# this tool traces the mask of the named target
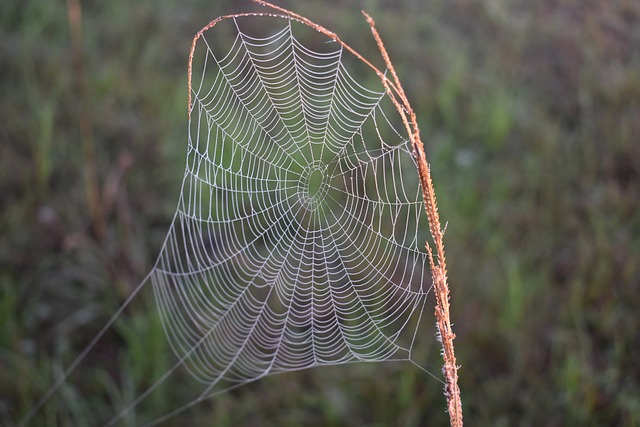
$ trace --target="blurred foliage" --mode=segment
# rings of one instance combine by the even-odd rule
[[[447,232],[448,259],[465,420],[471,425],[640,425],[640,369],[637,362],[640,337],[640,2],[627,0],[447,1],[331,1],[278,2],[332,29],[375,62],[378,56],[359,9],[364,8],[374,17],[420,119]],[[82,45],[74,51],[68,16],[70,2],[5,0],[0,5],[0,302],[0,424],[10,425],[33,404],[89,341],[152,266],[172,217],[183,171],[187,126],[186,101],[186,63],[192,35],[210,20],[222,14],[258,9],[247,2],[187,0],[85,2],[82,6]],[[272,376],[198,405],[166,425],[399,425],[446,425],[441,384],[409,365],[375,364],[322,369]],[[170,353],[150,300],[130,306],[33,425],[86,425],[132,400],[168,367]],[[125,426],[169,412],[192,380],[186,376],[126,420]],[[83,173],[87,160],[96,163],[105,233],[100,236],[88,207]],[[439,356],[431,336],[424,336],[417,351],[425,354],[432,372],[439,372]],[[89,121],[96,148],[93,159],[82,148],[81,120]],[[72,64],[79,53],[85,70],[81,75]]]

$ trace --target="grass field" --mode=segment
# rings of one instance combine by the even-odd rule
[[[537,2],[452,0],[334,1],[277,2],[329,27],[368,57],[377,58],[374,44],[359,10],[364,7],[374,18],[417,113],[432,169],[443,221],[448,222],[446,240],[464,417],[469,425],[621,425],[640,425],[640,194],[640,2],[628,1],[541,0]],[[0,5],[0,404],[0,424],[10,426],[23,415],[102,326],[152,266],[173,215],[184,168],[187,132],[187,58],[193,34],[218,15],[256,9],[247,2],[191,0],[85,2],[80,17],[73,19],[73,1],[4,0]],[[372,364],[319,369],[270,377],[201,404],[165,425],[268,426],[405,426],[444,425],[448,422],[440,383],[407,364]],[[33,425],[52,426],[90,425],[93,418],[131,401],[169,366],[171,353],[151,301],[142,301],[124,312],[117,324]],[[186,376],[142,407],[139,419],[127,419],[124,425],[138,425],[143,417],[170,412],[193,380]],[[419,346],[432,373],[440,371],[440,358],[432,336],[424,336]],[[106,383],[109,393],[90,393]]]

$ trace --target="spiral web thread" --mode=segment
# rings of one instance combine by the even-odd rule
[[[345,51],[334,43],[323,43],[313,51],[295,38],[300,25],[287,19],[279,30],[264,38],[253,37],[239,25],[247,18],[231,18],[236,33],[229,51],[219,51],[212,29],[201,37],[194,60],[187,166],[177,212],[151,278],[167,335],[175,352],[194,377],[206,385],[205,395],[221,382],[231,387],[269,374],[318,366],[364,361],[410,360],[415,333],[431,284],[427,252],[420,248],[427,226],[409,138],[399,133],[397,113],[374,74],[366,88],[361,75],[353,76],[345,66]]]

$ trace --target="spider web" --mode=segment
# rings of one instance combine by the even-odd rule
[[[190,372],[210,390],[219,382],[244,383],[270,373],[358,361],[410,360],[414,334],[431,284],[427,253],[421,247],[427,225],[409,139],[398,132],[399,118],[376,76],[370,72],[354,75],[345,67],[346,52],[336,43],[323,44],[321,51],[308,48],[296,38],[292,20],[268,37],[255,37],[242,30],[238,18],[232,18],[236,33],[229,51],[219,51],[214,30],[205,33],[195,51],[190,130],[186,171],[177,212],[151,278],[169,341]]]
[[[183,365],[202,386],[198,397],[146,425],[156,425],[211,396],[271,374],[316,367],[357,362],[410,361],[428,373],[412,356],[412,348],[432,283],[428,255],[424,247],[429,230],[411,144],[398,113],[376,74],[341,46],[315,30],[284,16],[226,18],[202,34],[194,50],[186,167],[177,210],[154,268],[79,356],[22,421],[23,426],[56,391],[150,279],[165,333],[178,361],[154,383],[106,424],[116,425]]]

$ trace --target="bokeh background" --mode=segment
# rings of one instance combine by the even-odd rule
[[[468,425],[640,425],[640,34],[640,2],[633,0],[491,0],[480,2],[468,0],[330,1],[277,2],[334,30],[356,49],[377,61],[378,54],[359,10],[365,8],[374,18],[419,117],[444,221],[448,221],[446,240],[464,417]],[[0,424],[10,426],[34,403],[115,311],[152,266],[173,215],[183,172],[187,130],[187,58],[193,34],[212,19],[223,14],[260,9],[246,1],[82,1],[75,1],[6,0],[0,3]],[[408,364],[368,364],[306,371],[269,377],[198,405],[164,425],[266,426],[412,426],[448,424],[441,384]],[[133,304],[33,423],[39,426],[88,425],[138,396],[173,360],[151,300]],[[191,378],[185,375],[122,423],[131,426],[174,409],[174,400],[189,390]],[[438,374],[440,360],[433,336],[421,337],[426,367]]]

